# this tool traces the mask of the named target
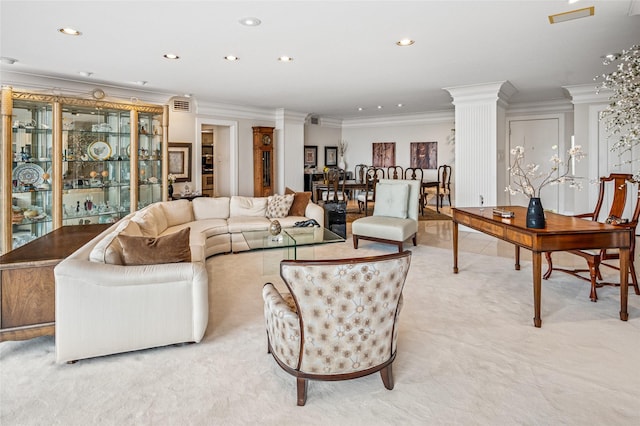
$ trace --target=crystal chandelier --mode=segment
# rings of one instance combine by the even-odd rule
[[[608,55],[604,57],[603,65],[616,64],[616,70],[608,74],[604,74],[595,79],[602,78],[602,82],[598,89],[608,89],[612,91],[607,108],[600,113],[600,119],[605,125],[605,129],[610,136],[616,138],[611,150],[629,151],[636,145],[640,144],[640,45],[635,45],[619,54]],[[636,178],[640,178],[640,171],[636,171]]]

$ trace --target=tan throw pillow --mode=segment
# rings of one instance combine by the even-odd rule
[[[267,206],[266,217],[271,218],[283,218],[287,216],[289,212],[291,205],[293,204],[294,198],[293,194],[286,194],[284,195],[274,195],[268,197]]]
[[[188,227],[177,232],[167,235],[155,238],[149,237],[129,236],[121,234],[117,237],[122,248],[124,265],[144,265],[170,263],[187,262],[191,262],[191,253],[189,243],[190,228]]]
[[[291,189],[287,187],[285,190],[285,194],[294,194],[294,200],[288,214],[290,216],[305,216],[306,208],[312,197],[312,192],[296,192]]]

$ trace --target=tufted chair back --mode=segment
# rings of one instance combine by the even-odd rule
[[[384,385],[389,389],[393,388],[391,365],[396,356],[397,322],[402,305],[402,291],[410,265],[411,251],[372,257],[331,260],[293,260],[281,262],[281,275],[290,293],[281,295],[270,282],[263,287],[264,309],[270,353],[284,370],[297,377],[298,405],[304,405],[306,400],[307,379],[328,380],[341,380],[359,377],[380,371]]]

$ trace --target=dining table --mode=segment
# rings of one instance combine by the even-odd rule
[[[348,179],[344,181],[344,187],[345,193],[353,193],[353,191],[366,189],[366,183],[364,180],[354,179]],[[329,185],[323,181],[314,181],[312,187],[312,197],[314,202],[317,202],[322,199],[322,191],[329,191]],[[439,181],[435,181],[423,180],[421,184],[422,189],[433,187],[436,187],[436,198],[439,198],[439,187],[440,189]],[[338,186],[342,188],[343,181],[340,181]],[[439,207],[437,202],[436,205],[436,209],[439,214]],[[423,200],[426,204],[426,199]]]

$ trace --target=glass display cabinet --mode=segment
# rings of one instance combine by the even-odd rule
[[[2,91],[2,154],[0,158],[2,201],[0,216],[0,254],[5,253],[62,226],[98,223],[112,223],[129,213],[157,201],[166,200],[167,150],[168,114],[166,106],[86,99],[23,92],[4,87]]]

